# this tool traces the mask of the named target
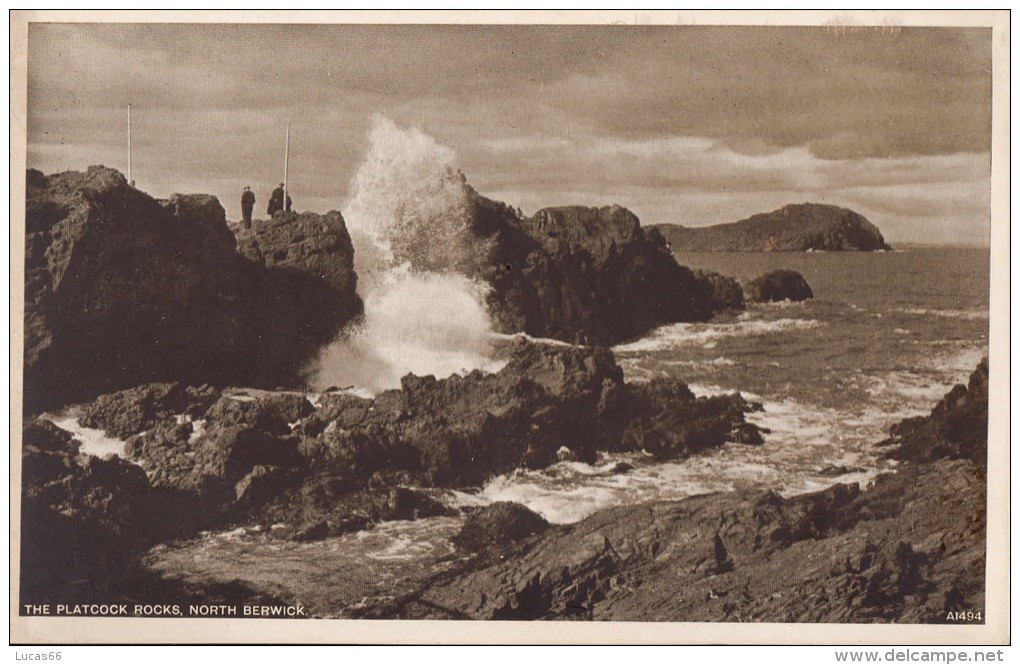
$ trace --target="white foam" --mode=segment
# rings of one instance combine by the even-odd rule
[[[81,443],[80,452],[100,457],[112,454],[122,457],[126,457],[126,442],[120,439],[107,436],[103,430],[79,426],[78,419],[81,413],[81,409],[77,407],[71,407],[55,413],[44,413],[40,417],[49,421],[61,429],[70,433]]]
[[[308,371],[309,384],[318,390],[334,385],[352,385],[370,393],[399,386],[400,378],[409,373],[442,377],[477,369],[496,372],[502,365],[492,353],[493,332],[485,304],[488,286],[459,274],[447,271],[474,257],[464,188],[452,174],[456,157],[454,152],[416,129],[403,129],[378,116],[369,135],[370,147],[351,184],[346,220],[354,242],[360,292],[365,304],[364,323],[352,332],[348,331],[322,351]],[[397,260],[392,247],[414,257],[417,268],[436,266],[438,271],[416,270]]]
[[[493,333],[492,338],[503,341],[512,341],[516,339],[523,339],[536,344],[560,347],[569,347],[574,345],[560,340],[549,338],[535,337],[522,332],[509,334],[503,333]]]
[[[686,346],[700,346],[713,349],[718,339],[740,336],[755,336],[775,334],[798,330],[812,329],[823,325],[820,321],[813,319],[783,318],[774,320],[757,320],[741,319],[728,323],[680,323],[672,324],[655,329],[647,336],[636,341],[615,346],[613,350],[617,353],[634,353],[666,350]]]
[[[988,310],[970,310],[948,309],[905,308],[898,310],[907,314],[921,316],[934,316],[967,320],[981,320],[990,318]]]

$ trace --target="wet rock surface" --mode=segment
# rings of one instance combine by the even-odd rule
[[[984,358],[971,376],[967,385],[958,384],[940,401],[928,416],[912,418],[901,422],[891,428],[891,438],[882,443],[891,447],[889,456],[895,459],[915,461],[928,461],[945,458],[970,460],[984,467],[987,462],[988,416],[988,359]]]
[[[276,589],[163,581],[138,567],[143,552],[154,545],[234,526],[260,527],[267,538],[310,543],[365,529],[378,521],[418,519],[455,514],[442,499],[442,488],[469,488],[519,467],[542,468],[562,458],[592,462],[599,451],[643,450],[661,460],[684,458],[729,441],[761,443],[761,432],[743,418],[758,407],[738,395],[698,397],[677,379],[628,384],[608,349],[541,345],[517,339],[501,372],[443,378],[406,376],[401,386],[370,399],[342,392],[313,396],[295,392],[148,384],[99,398],[84,408],[84,422],[130,438],[127,452],[136,463],[81,455],[71,436],[44,421],[26,420],[23,447],[22,561],[33,561],[23,572],[22,602],[140,598],[153,592],[168,599],[223,598],[239,602],[282,597]],[[905,461],[893,473],[880,476],[869,488],[841,484],[813,494],[787,498],[773,492],[738,491],[602,510],[574,525],[552,525],[523,506],[502,502],[471,511],[455,541],[458,558],[415,589],[353,609],[360,617],[511,619],[843,622],[941,622],[950,611],[984,610],[987,363],[980,364],[967,386],[956,386],[929,415],[893,426],[889,454]],[[74,544],[67,549],[48,547],[53,541]]]
[[[415,269],[441,271],[454,270],[491,286],[487,306],[499,332],[519,332],[576,343],[609,345],[634,338],[661,324],[683,321],[705,321],[715,312],[712,283],[675,262],[660,234],[643,230],[636,215],[621,206],[545,208],[529,218],[505,204],[489,200],[474,190],[463,178],[452,175],[439,184],[444,200],[455,202],[435,214],[454,215],[462,220],[464,229],[439,242],[429,236],[432,230],[444,226],[422,218],[408,222],[407,227],[421,229],[421,235],[407,234],[392,246],[398,261],[408,261]]]
[[[707,282],[712,287],[712,308],[716,311],[724,311],[729,310],[736,311],[745,310],[745,300],[743,288],[736,279],[710,270],[695,270],[693,275],[700,280]]]
[[[869,622],[942,623],[951,611],[984,611],[985,585],[986,477],[980,462],[988,442],[978,433],[964,442],[945,438],[933,446],[932,433],[948,434],[948,422],[974,425],[987,405],[987,366],[982,362],[967,388],[955,387],[928,417],[911,420],[894,427],[900,457],[910,460],[894,472],[882,475],[864,491],[856,485],[837,485],[820,492],[785,499],[774,492],[731,492],[603,510],[576,524],[523,533],[499,558],[483,556],[435,578],[422,589],[375,610],[375,616],[434,618],[688,621]]]
[[[507,365],[494,375],[477,371],[444,379],[406,375],[400,389],[386,391],[371,399],[345,393],[318,394],[315,406],[305,393],[271,391],[194,389],[174,384],[152,384],[103,396],[84,407],[83,423],[129,436],[126,454],[144,469],[152,488],[180,498],[182,509],[171,512],[177,529],[191,531],[235,524],[286,525],[287,532],[311,539],[324,533],[335,535],[381,520],[410,519],[451,514],[446,505],[428,492],[426,488],[470,488],[518,468],[542,468],[558,461],[567,447],[573,460],[592,462],[600,451],[645,451],[661,459],[681,458],[732,440],[753,443],[755,427],[744,420],[744,414],[757,408],[737,395],[697,397],[680,381],[659,379],[649,384],[628,384],[608,349],[541,345],[519,339],[510,344]]]
[[[749,282],[744,288],[744,294],[749,302],[763,303],[787,301],[797,302],[813,298],[814,294],[806,280],[800,273],[790,270],[780,269],[768,273]]]
[[[296,382],[302,364],[361,312],[346,244],[315,264],[315,270],[299,270],[288,264],[267,266],[240,255],[217,199],[207,195],[175,195],[161,202],[128,185],[119,171],[93,166],[86,172],[67,172],[47,176],[35,170],[28,173],[26,197],[25,374],[25,409],[28,414],[150,381],[224,385],[235,384],[275,387]],[[332,235],[339,236],[343,221],[334,220]]]
[[[540,619],[683,621],[873,622],[886,621],[934,623],[945,621],[948,611],[984,609],[984,482],[981,470],[968,461],[943,461],[881,477],[875,487],[863,492],[855,485],[839,485],[819,493],[787,499],[773,493],[727,493],[603,510],[575,525],[551,527],[539,536],[518,541],[521,549],[505,548],[505,560],[483,558],[436,580],[418,593],[377,611],[378,616],[393,615],[406,618]]]
[[[196,387],[186,387],[178,383],[154,383],[139,386],[122,391],[102,395],[86,405],[82,414],[78,419],[79,424],[85,427],[104,430],[108,436],[125,439],[151,427],[163,420],[179,414],[197,418],[209,408],[218,396],[218,391],[208,386]]]

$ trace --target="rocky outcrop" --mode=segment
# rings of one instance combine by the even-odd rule
[[[557,461],[560,448],[567,445],[578,460],[592,462],[599,451],[645,450],[663,460],[683,457],[730,441],[761,442],[756,428],[743,420],[745,412],[757,408],[737,395],[695,397],[681,381],[660,379],[647,385],[627,384],[608,349],[542,345],[520,339],[511,344],[508,364],[496,374],[473,373],[441,380],[407,375],[400,386],[370,399],[344,393],[322,394],[315,409],[304,394],[251,391],[224,393],[202,413],[187,417],[166,416],[128,441],[128,453],[145,468],[154,487],[186,493],[202,506],[198,512],[205,522],[287,524],[310,539],[362,527],[370,521],[445,514],[445,506],[413,488],[475,488],[489,478],[521,467],[542,468]],[[138,411],[121,397],[107,397],[102,402],[122,403],[125,412]],[[129,394],[147,404],[147,391],[134,391]]]
[[[530,537],[543,532],[549,527],[549,523],[541,516],[522,505],[511,502],[502,501],[493,503],[478,510],[468,517],[464,525],[454,539],[454,543],[462,550],[475,553],[482,552],[497,556],[505,556],[506,552],[525,541]]]
[[[707,282],[712,287],[712,310],[717,311],[741,311],[745,309],[745,301],[743,288],[736,279],[713,271],[705,270],[695,270],[694,274],[697,279]]]
[[[936,406],[928,416],[911,418],[894,425],[890,430],[891,438],[882,443],[891,447],[889,456],[895,459],[923,462],[939,459],[967,459],[983,467],[987,462],[988,412],[988,359],[984,358],[971,376],[967,385],[956,385]]]
[[[984,610],[984,526],[983,481],[980,471],[968,462],[944,462],[884,477],[867,493],[843,484],[815,494],[785,499],[774,493],[731,493],[603,510],[575,525],[552,527],[503,560],[484,558],[431,582],[427,587],[371,614],[412,618],[541,619],[679,621],[860,622],[886,621],[944,623],[949,611]]]
[[[800,273],[791,270],[779,269],[770,272],[749,282],[744,289],[744,294],[749,302],[763,303],[787,301],[797,302],[813,298],[814,294],[806,280]]]
[[[209,408],[218,396],[218,391],[207,385],[198,388],[181,386],[178,382],[145,384],[119,392],[102,395],[86,405],[78,419],[79,424],[86,427],[104,430],[108,436],[125,439],[155,425],[159,422],[178,415],[198,418]]]
[[[482,197],[461,177],[452,174],[439,184],[443,206],[408,206],[400,226],[405,231],[391,242],[398,261],[407,261],[416,269],[438,271],[454,270],[490,285],[488,308],[498,330],[590,344],[612,344],[636,337],[659,325],[670,322],[707,320],[713,315],[712,285],[675,262],[658,233],[646,233],[633,213],[619,206],[546,208],[528,218],[504,204]],[[439,198],[434,191],[421,196]]]
[[[414,618],[635,620],[650,621],[886,622],[923,623],[959,622],[950,613],[984,613],[986,500],[987,364],[982,362],[966,388],[957,385],[927,418],[912,419],[894,427],[896,456],[907,461],[863,491],[856,485],[836,485],[820,492],[787,498],[772,492],[729,492],[599,511],[577,524],[524,530],[496,557],[480,554],[391,603],[366,610],[366,616]],[[468,523],[461,537],[476,544],[479,528]],[[526,509],[501,507],[500,514],[525,514]]]
[[[105,569],[128,565],[160,531],[149,498],[149,484],[141,468],[115,457],[105,459],[79,454],[79,444],[70,435],[45,421],[29,420],[24,423],[22,447],[21,562],[21,602],[53,602],[57,598],[77,597],[83,591],[77,588],[103,576]]]
[[[278,212],[272,218],[253,220],[251,229],[238,228],[236,232],[238,252],[267,268],[292,270],[312,275],[321,279],[338,293],[353,299],[340,307],[356,310],[356,290],[357,280],[353,263],[354,249],[342,215],[339,211],[330,211],[324,215],[308,212]]]
[[[300,366],[362,310],[350,271],[349,241],[304,273],[286,264],[269,268],[240,256],[217,199],[204,195],[177,195],[161,202],[128,185],[123,176],[113,169],[92,166],[86,173],[68,172],[48,176],[30,170],[26,191],[25,410],[29,413],[149,381],[179,381],[189,385],[232,383],[275,386],[295,381]],[[339,236],[343,222],[333,221],[329,237]],[[330,272],[321,267],[334,258],[339,266]]]
[[[700,227],[687,227],[664,223],[654,227],[667,239],[673,251],[873,251],[890,249],[878,228],[861,215],[848,209],[830,205],[807,203],[788,205],[775,211],[756,215],[734,223]]]

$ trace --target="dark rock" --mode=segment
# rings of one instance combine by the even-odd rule
[[[320,520],[297,531],[292,539],[299,542],[308,542],[322,540],[330,536],[330,526],[328,522],[324,520]]]
[[[339,211],[331,211],[325,214],[282,212],[269,219],[255,219],[251,229],[237,229],[238,252],[268,268],[299,271],[322,279],[338,293],[350,295],[355,298],[357,279],[353,263],[354,249],[342,215]],[[354,310],[357,304],[352,301],[345,306]]]
[[[828,465],[819,470],[819,475],[826,477],[837,477],[854,473],[862,473],[867,470],[861,467],[840,465]]]
[[[185,415],[196,418],[201,417],[217,397],[217,391],[209,386],[185,387],[178,383],[154,383],[139,386],[114,393],[102,395],[86,405],[78,421],[81,426],[105,430],[108,436],[125,439],[153,426],[160,420],[177,415]]]
[[[716,311],[733,310],[739,311],[745,309],[744,294],[740,283],[734,278],[710,270],[695,270],[693,275],[700,280],[707,282],[712,287],[712,309]]]
[[[425,618],[455,614],[472,619],[565,619],[582,617],[595,620],[704,621],[863,622],[867,621],[942,622],[948,606],[984,609],[984,485],[981,471],[970,461],[939,461],[926,467],[908,466],[884,478],[881,490],[862,492],[854,486],[840,486],[817,493],[787,499],[773,493],[734,492],[601,510],[576,525],[546,527],[541,533],[519,540],[516,547],[497,548],[501,555],[480,557],[420,591],[378,611],[377,616]],[[865,518],[867,507],[882,505],[893,495],[900,500],[889,515]],[[484,547],[488,525],[477,530],[477,543]]]
[[[84,581],[103,577],[106,571],[130,564],[136,556],[165,533],[151,502],[149,482],[141,468],[116,457],[105,459],[78,454],[78,444],[51,424],[29,419],[24,425],[22,455],[21,554],[21,602],[26,603],[51,602]]]
[[[346,394],[323,395],[317,410],[300,394],[257,391],[223,393],[195,422],[180,422],[167,415],[127,442],[128,455],[144,467],[153,487],[176,497],[176,514],[193,529],[235,524],[288,525],[288,534],[323,521],[329,524],[331,536],[377,521],[457,514],[427,488],[479,486],[493,476],[523,467],[541,468],[557,462],[559,449],[566,446],[578,461],[594,464],[600,451],[648,449],[661,459],[687,456],[737,438],[748,440],[756,432],[743,416],[754,408],[738,395],[698,398],[681,381],[660,379],[647,384],[627,385],[609,349],[546,345],[519,339],[509,342],[507,364],[497,373],[472,372],[447,378],[404,376],[399,389],[382,392],[372,400]],[[618,465],[611,473],[625,472],[630,466]],[[191,523],[184,506],[195,514]]]
[[[205,418],[218,424],[252,427],[277,436],[289,435],[292,431],[291,425],[295,424],[313,412],[314,408],[304,395],[289,393],[260,393],[257,397],[229,395],[222,395],[205,413]]]
[[[861,215],[848,209],[829,205],[806,203],[785,206],[773,212],[760,214],[734,223],[702,227],[687,227],[664,223],[654,227],[667,239],[673,251],[863,251],[890,250],[879,229]]]
[[[93,166],[86,173],[70,172],[29,178],[26,195],[25,408],[28,414],[150,381],[274,386],[297,383],[302,365],[347,322],[361,315],[361,304],[354,291],[354,279],[340,280],[344,266],[325,277],[287,267],[267,268],[238,254],[221,207],[212,196],[176,195],[163,203],[128,185],[120,172]]]
[[[258,508],[272,500],[293,486],[298,478],[292,469],[275,466],[257,465],[235,485],[237,504],[247,509]]]
[[[405,487],[396,487],[391,490],[389,497],[390,519],[401,520],[412,520],[426,517],[454,515],[458,512],[421,491]]]
[[[622,445],[624,449],[643,450],[661,460],[685,457],[730,441],[755,445],[763,443],[758,427],[744,421],[744,414],[755,408],[738,394],[695,397],[684,383],[673,380],[657,378],[646,384],[629,385],[633,403],[632,415],[623,434]]]
[[[511,208],[481,196],[455,173],[437,185],[448,205],[420,211],[404,210],[406,233],[393,240],[393,250],[398,261],[408,261],[416,270],[455,271],[488,284],[487,306],[498,330],[559,339],[572,343],[611,344],[638,336],[663,323],[706,320],[712,316],[712,286],[675,262],[658,233],[645,233],[635,215],[620,206],[547,208],[526,219]],[[446,218],[453,216],[460,222],[458,233],[437,236],[435,229],[453,227]],[[430,216],[444,217],[441,224]]]
[[[479,557],[425,588],[377,611],[376,615],[421,618],[452,616],[480,619],[571,618],[580,606],[586,618],[599,620],[824,622],[829,623],[871,622],[942,623],[950,610],[985,611],[986,448],[987,362],[983,360],[966,387],[956,386],[926,418],[907,420],[894,428],[896,451],[906,461],[893,473],[881,475],[863,492],[858,485],[836,485],[820,492],[785,498],[774,492],[731,492],[601,510],[575,525],[550,527],[495,556]],[[478,527],[474,541],[483,546],[490,525]],[[564,557],[577,552],[584,565],[565,564]],[[674,390],[677,398],[691,400],[683,391]],[[667,391],[661,386],[648,391],[653,394]]]
[[[23,429],[22,448],[32,447],[40,451],[62,453],[69,455],[78,455],[80,444],[71,434],[61,429],[48,420],[30,419],[23,422]]]
[[[505,501],[493,503],[472,513],[454,539],[454,543],[460,548],[468,551],[477,552],[493,549],[505,551],[509,547],[536,534],[543,533],[549,526],[548,522],[537,513],[520,504]]]
[[[797,302],[815,297],[812,290],[802,275],[796,271],[780,269],[768,273],[748,283],[744,291],[748,301],[760,303],[777,302],[787,300]]]
[[[893,426],[890,431],[892,437],[882,443],[893,448],[887,456],[899,460],[929,461],[942,458],[957,459],[968,459],[984,467],[987,458],[988,420],[988,361],[985,357],[972,374],[967,386],[959,385],[950,390],[928,416],[907,419]]]

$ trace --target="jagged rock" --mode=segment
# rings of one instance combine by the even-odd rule
[[[177,415],[200,418],[217,397],[217,391],[209,386],[196,387],[185,387],[178,383],[152,383],[113,393],[102,395],[86,405],[78,420],[81,426],[105,430],[108,436],[125,439],[153,426],[160,420]]]
[[[328,522],[324,520],[320,520],[299,530],[293,535],[293,540],[300,542],[309,542],[322,540],[330,536],[330,526]]]
[[[788,205],[769,213],[764,213],[733,223],[701,227],[687,227],[670,224],[661,224],[654,227],[667,239],[673,251],[870,251],[890,249],[878,228],[862,216],[851,210],[830,205],[806,203]]]
[[[777,302],[787,300],[795,302],[813,298],[814,294],[804,277],[796,271],[780,269],[768,273],[748,283],[744,290],[747,301],[760,303]]]
[[[987,409],[987,364],[982,361],[966,389],[954,388],[927,418],[904,421],[892,443],[902,446],[907,461],[863,491],[856,485],[836,485],[820,492],[785,498],[774,492],[730,492],[600,510],[576,525],[552,526],[493,557],[478,557],[423,589],[375,609],[373,616],[415,618],[455,616],[474,619],[577,618],[603,620],[686,621],[870,622],[945,623],[948,611],[985,611],[986,472],[980,464],[988,443],[983,435],[931,444],[933,433],[978,428],[982,408]]]
[[[928,416],[910,418],[891,427],[891,437],[882,444],[893,447],[888,456],[902,460],[927,461],[943,458],[956,459],[969,459],[982,466],[986,465],[987,455],[988,423],[988,361],[985,357],[971,375],[967,386],[957,385],[944,397]]]
[[[269,268],[294,270],[321,278],[340,294],[355,295],[357,280],[353,263],[354,249],[342,215],[339,211],[331,211],[323,215],[310,212],[279,212],[270,219],[254,219],[252,229],[237,229],[238,251],[247,257]],[[348,306],[353,308],[356,304],[352,301]]]
[[[238,504],[238,483],[258,465],[294,469],[299,479],[259,508],[259,521],[306,525],[327,519],[333,525],[358,511],[378,520],[452,514],[445,505],[407,487],[477,487],[495,475],[508,473],[520,467],[542,468],[558,461],[558,451],[566,445],[579,462],[595,463],[599,451],[649,449],[662,459],[683,457],[734,439],[746,440],[758,430],[744,420],[744,413],[756,408],[737,395],[696,398],[681,381],[660,379],[646,385],[627,385],[609,349],[543,345],[519,339],[509,344],[507,364],[494,375],[477,371],[445,378],[405,376],[399,389],[382,392],[372,400],[348,394],[323,395],[317,410],[300,394],[225,394],[204,414],[201,425],[166,420],[128,442],[129,454],[145,466],[155,486],[194,492],[228,520],[248,517]]]
[[[693,275],[700,280],[707,282],[712,287],[712,309],[716,311],[733,310],[739,311],[745,309],[744,292],[739,282],[734,278],[710,270],[695,270]]]
[[[426,517],[454,515],[458,512],[421,491],[405,487],[397,487],[390,490],[389,499],[390,519],[401,520],[412,520]]]
[[[660,235],[643,231],[637,217],[621,206],[545,208],[527,219],[505,204],[482,197],[459,174],[451,174],[430,191],[422,193],[422,200],[443,199],[444,206],[409,206],[400,228],[405,231],[391,242],[397,260],[406,261],[419,270],[456,271],[490,285],[486,303],[498,330],[589,344],[610,344],[637,337],[664,322],[708,320],[713,314],[711,285],[674,261]]]
[[[941,462],[925,467],[912,467],[884,477],[882,490],[862,492],[855,486],[839,486],[819,493],[785,499],[774,493],[735,492],[602,510],[575,525],[550,527],[495,556],[480,558],[415,594],[376,609],[374,616],[422,618],[456,615],[472,619],[581,618],[600,620],[846,622],[877,621],[942,622],[948,608],[984,609],[984,487],[980,470],[968,461]],[[894,495],[901,499],[897,506],[882,509]]]
[[[299,478],[292,469],[278,466],[257,465],[235,485],[236,501],[239,506],[247,509],[258,508],[288,490]]]
[[[630,389],[634,405],[633,414],[623,433],[623,449],[645,450],[661,460],[688,456],[709,448],[721,445],[727,441],[756,445],[762,444],[759,427],[744,421],[744,414],[761,406],[749,403],[738,393],[696,398],[685,384],[667,379],[657,378],[648,383],[632,385]]]
[[[157,520],[149,494],[149,484],[143,469],[114,456],[105,459],[79,454],[79,443],[50,423],[28,419],[23,426],[21,532],[21,602],[52,602],[76,595],[76,588],[89,584],[91,579],[119,566],[128,565],[146,546],[165,534],[163,524]]]
[[[236,425],[256,428],[274,435],[282,436],[289,435],[292,431],[291,425],[295,424],[315,410],[304,395],[288,393],[262,393],[255,397],[240,395],[222,395],[206,412],[203,417],[222,425]]]
[[[68,172],[48,176],[30,171],[26,190],[25,407],[28,414],[150,381],[274,386],[296,382],[301,366],[347,322],[361,315],[361,305],[354,291],[354,280],[327,282],[321,275],[266,267],[238,255],[221,206],[212,196],[175,195],[163,203],[130,186],[116,170],[92,166],[86,173]]]

